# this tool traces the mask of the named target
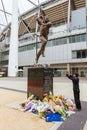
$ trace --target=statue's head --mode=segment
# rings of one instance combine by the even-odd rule
[[[41,18],[39,19],[43,19],[43,16],[42,15],[38,16]]]
[[[49,22],[49,19],[47,15],[45,17],[45,22]]]

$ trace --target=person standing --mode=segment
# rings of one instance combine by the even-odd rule
[[[72,79],[73,87],[73,91],[74,97],[76,108],[76,110],[79,110],[77,111],[81,110],[81,104],[80,99],[80,95],[79,82],[79,77],[78,73],[74,73],[73,75],[69,74],[68,70],[66,73],[66,75],[71,81]]]
[[[38,63],[38,60],[41,54],[44,58],[44,53],[47,42],[48,39],[49,29],[51,26],[51,22],[50,22],[48,17],[42,9],[40,11],[40,16],[36,19],[39,25],[40,31],[40,37],[39,35],[40,39],[41,43],[42,43],[41,47],[36,56],[36,63]]]

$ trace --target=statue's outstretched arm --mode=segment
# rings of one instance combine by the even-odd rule
[[[44,16],[46,15],[44,11],[40,8],[40,14]]]
[[[51,27],[52,25],[52,23],[50,22],[46,22],[48,23],[41,23],[45,26]]]

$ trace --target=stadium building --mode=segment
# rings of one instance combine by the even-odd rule
[[[86,0],[49,0],[46,2],[42,3],[41,7],[42,7],[45,12],[49,17],[50,21],[52,22],[52,26],[50,30],[48,38],[48,42],[45,51],[45,57],[40,57],[39,62],[39,64],[45,65],[49,65],[50,67],[54,68],[55,72],[55,76],[65,76],[66,72],[67,66],[69,67],[71,72],[78,72],[80,76],[87,77],[87,27]],[[36,18],[38,16],[39,8],[35,6],[35,7],[23,14],[19,17],[19,21],[18,40],[18,68],[23,70],[23,76],[27,76],[27,69],[35,64],[35,60],[37,51],[40,48],[41,44],[39,37],[36,37],[35,33],[39,34],[39,28],[37,27]],[[11,23],[9,23],[7,27],[3,30],[0,36],[0,66],[4,71],[8,70],[9,54],[10,45]],[[30,27],[32,31],[29,30]]]

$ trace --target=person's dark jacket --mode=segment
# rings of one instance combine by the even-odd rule
[[[73,90],[75,91],[79,91],[77,92],[81,91],[79,89],[79,78],[78,77],[74,77],[71,75],[66,74],[67,77],[71,80],[72,80],[73,86]]]

